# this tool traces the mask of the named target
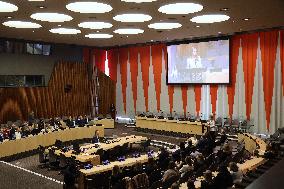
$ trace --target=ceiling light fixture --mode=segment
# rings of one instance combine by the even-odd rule
[[[60,34],[66,35],[71,34],[69,35],[73,34],[77,34],[82,32],[81,31],[77,29],[69,28],[54,28],[49,30],[51,33]]]
[[[250,20],[250,18],[245,18],[242,20],[246,21]]]
[[[199,28],[201,26],[198,25],[195,27]]]
[[[114,20],[122,22],[145,22],[150,20],[153,18],[149,15],[143,14],[121,14],[119,15],[115,15],[117,16],[113,17]]]
[[[84,13],[103,13],[110,12],[113,8],[109,5],[104,3],[96,2],[74,2],[66,5],[66,8],[71,11],[75,12]]]
[[[5,18],[10,19],[12,18],[12,16],[8,16]]]
[[[18,10],[18,7],[16,5],[9,3],[1,1],[0,2],[0,12],[14,12]]]
[[[173,29],[180,28],[182,25],[179,23],[164,23],[160,22],[162,23],[157,23],[149,24],[148,27],[154,29]]]
[[[77,25],[82,28],[93,29],[98,29],[111,28],[113,25],[111,23],[103,22],[83,22]]]
[[[5,26],[13,28],[24,28],[28,29],[33,28],[39,28],[43,27],[39,24],[31,22],[23,21],[7,21],[3,23],[1,23]]]
[[[65,14],[57,13],[35,13],[30,16],[30,17],[36,20],[42,21],[53,22],[60,22],[71,21],[73,18],[70,16]]]
[[[96,34],[91,34],[85,35],[86,38],[97,39],[108,39],[113,37],[114,36],[110,34],[106,34],[100,33],[99,34],[95,33]]]
[[[36,6],[41,9],[47,8],[44,6]]]
[[[228,11],[230,9],[228,8],[221,8],[220,11]]]
[[[145,31],[141,29],[138,29],[134,28],[136,29],[132,28],[125,28],[123,29],[118,29],[114,31],[114,33],[123,34],[127,34],[131,35],[143,33]]]
[[[226,15],[220,14],[207,14],[209,15],[204,15],[193,17],[191,20],[191,22],[200,23],[211,23],[222,22],[228,20],[230,17]]]
[[[129,2],[138,3],[151,2],[158,1],[156,0],[122,0],[120,1]]]
[[[203,8],[203,6],[199,4],[191,3],[172,3],[174,4],[169,4],[162,6],[158,9],[159,12],[167,14],[188,14],[198,12],[202,10]]]

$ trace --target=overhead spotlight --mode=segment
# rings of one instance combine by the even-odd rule
[[[250,18],[245,18],[242,20],[246,21],[250,20]]]
[[[43,6],[36,6],[41,9],[45,9],[47,7]]]
[[[220,11],[228,11],[230,9],[228,8],[221,8]]]
[[[196,28],[199,28],[201,26],[197,25]]]

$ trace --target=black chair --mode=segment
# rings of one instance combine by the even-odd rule
[[[39,154],[38,153],[39,157],[39,161],[40,165],[38,166],[42,167],[45,167],[47,162],[48,162],[47,155],[45,152],[45,148],[43,146],[39,146],[38,148]]]
[[[54,169],[55,167],[55,170],[58,166],[58,159],[56,153],[55,155],[55,150],[53,149],[49,149],[49,155],[48,153],[49,159],[49,169]]]

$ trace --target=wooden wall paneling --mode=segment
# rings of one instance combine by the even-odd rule
[[[28,119],[29,112],[34,111],[36,117],[40,118],[42,117],[47,118],[57,116],[70,115],[75,116],[79,115],[90,114],[90,110],[89,106],[90,102],[90,86],[88,78],[87,65],[82,63],[57,63],[54,69],[47,87],[21,88],[0,88],[0,123],[5,123],[10,120],[14,121],[19,119],[24,120]],[[72,90],[67,94],[64,89],[67,84],[72,84]]]

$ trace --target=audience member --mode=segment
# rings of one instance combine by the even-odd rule
[[[14,140],[15,138],[15,134],[16,130],[15,127],[16,127],[13,123],[11,127],[10,126],[9,138],[10,140]]]
[[[176,182],[171,185],[171,189],[179,189],[179,184]]]
[[[218,162],[217,160],[218,164],[223,164],[227,166],[230,161],[232,157],[232,153],[231,148],[229,144],[225,144],[223,147],[223,150],[220,150],[217,154]]]
[[[172,161],[170,162],[169,163],[168,170],[166,170],[163,176],[162,181],[164,183],[166,183],[171,180],[175,178],[178,178],[179,176],[179,174],[175,167],[175,163]]]
[[[121,189],[122,187],[122,183],[121,181],[124,177],[119,167],[120,166],[115,165],[113,168],[113,169],[110,181],[111,181],[112,188],[115,189]]]
[[[212,115],[210,115],[210,118],[207,123],[208,127],[211,137],[215,140],[216,136],[217,128],[215,124],[214,116]]]
[[[86,126],[84,125],[86,124],[82,116],[81,115],[77,117],[79,118],[76,119],[76,125],[78,125],[80,127]]]
[[[66,125],[70,128],[74,128],[75,126],[74,122],[71,116],[69,116],[69,117],[66,121]]]
[[[195,189],[195,187],[194,180],[193,180],[190,178],[187,182],[187,189]]]
[[[182,178],[189,172],[192,172],[193,170],[192,161],[190,157],[191,156],[187,156],[185,159],[185,164],[181,167],[179,171],[181,175],[181,179]]]
[[[4,135],[3,132],[4,134],[4,129],[2,128],[0,128],[0,142],[3,142],[4,140]]]
[[[227,189],[227,188],[232,186],[233,184],[233,179],[231,175],[226,166],[222,165],[221,165],[218,170],[219,172],[215,178],[213,180],[213,187],[217,189]]]
[[[204,173],[204,180],[201,181],[201,189],[213,189],[213,186],[212,173],[210,170],[206,170]]]
[[[165,170],[168,166],[170,160],[169,159],[169,155],[168,151],[164,148],[162,146],[161,151],[158,158],[159,165],[161,168],[161,169]]]
[[[22,137],[21,134],[20,128],[16,128],[15,135],[15,139],[20,139]]]
[[[236,183],[240,183],[242,180],[243,175],[241,169],[240,171],[236,163],[234,162],[230,162],[229,165],[230,174],[231,174],[233,181],[234,185]]]

